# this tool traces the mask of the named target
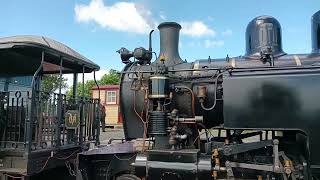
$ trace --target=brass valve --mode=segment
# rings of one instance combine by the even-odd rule
[[[284,169],[285,173],[289,175],[290,173],[291,175],[292,170],[290,169],[294,166],[293,165],[291,160],[285,160],[284,163]]]
[[[164,62],[166,59],[165,55],[161,54],[163,55],[160,55],[159,60],[162,62]]]
[[[198,85],[198,90],[197,97],[203,102],[206,97],[206,86],[204,86],[200,85],[199,87]]]
[[[219,156],[219,152],[218,149],[214,149],[212,152],[212,160],[214,161],[215,165],[215,167],[220,167],[220,160],[218,156]],[[216,178],[217,180],[218,174],[217,170],[213,170],[212,175],[212,176],[215,180]]]
[[[217,171],[213,171],[212,173],[212,177],[215,179],[217,179],[218,173],[217,175]]]
[[[219,152],[218,149],[214,149],[212,152],[212,159],[214,159],[214,158],[219,156]]]
[[[226,138],[225,141],[224,145],[225,143],[225,145],[229,145],[230,143],[229,139]]]

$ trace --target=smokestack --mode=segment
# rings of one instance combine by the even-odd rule
[[[164,22],[159,25],[158,28],[160,32],[160,52],[159,57],[154,63],[159,64],[157,63],[161,63],[160,58],[161,56],[165,58],[164,64],[167,66],[172,66],[178,64],[183,63],[183,60],[180,58],[178,49],[179,39],[179,32],[181,28],[181,27],[178,23],[172,22]]]
[[[312,53],[320,53],[320,11],[319,11],[315,13],[312,17],[311,29],[312,33],[311,32],[312,38]]]

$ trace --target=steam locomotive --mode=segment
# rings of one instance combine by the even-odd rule
[[[312,52],[308,54],[287,54],[282,50],[281,29],[280,23],[274,18],[269,16],[260,16],[253,19],[248,25],[246,31],[246,52],[244,56],[233,57],[200,59],[190,63],[181,59],[178,50],[180,25],[174,22],[164,22],[158,26],[160,33],[160,52],[158,57],[152,50],[151,41],[151,30],[148,49],[141,47],[132,51],[122,48],[118,51],[125,66],[121,74],[120,104],[123,117],[125,137],[127,141],[138,139],[142,139],[143,143],[141,152],[131,151],[124,151],[125,143],[113,145],[113,148],[123,146],[120,151],[112,151],[106,150],[104,154],[109,154],[110,161],[118,161],[122,169],[117,171],[115,166],[110,165],[104,168],[107,179],[113,177],[120,179],[161,179],[165,180],[178,179],[319,179],[320,171],[320,135],[318,131],[320,127],[320,95],[320,24],[320,10],[312,16]],[[114,158],[114,154],[125,156],[127,158]],[[83,160],[89,161],[89,157],[82,156]],[[157,60],[151,62],[154,53]]]

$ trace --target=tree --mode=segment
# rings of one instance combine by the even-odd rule
[[[118,72],[118,71],[111,69],[108,73],[103,75],[101,79],[97,81],[98,85],[115,85],[120,83],[120,75]],[[95,80],[89,80],[85,82],[84,87],[84,96],[87,97],[92,97],[92,88],[96,85],[94,81]],[[77,90],[77,95],[78,97],[82,97],[82,83],[78,83]],[[73,85],[67,92],[67,98],[69,99],[72,97],[73,93]]]
[[[99,85],[116,85],[120,83],[120,75],[118,71],[111,69],[108,74],[103,75],[100,81],[99,80]]]
[[[84,97],[91,97],[91,92],[92,88],[96,85],[95,84],[94,80],[89,80],[84,83]],[[78,83],[77,90],[77,95],[78,97],[82,97],[82,83]],[[68,92],[67,90],[67,97],[68,99],[72,97],[73,95],[73,85]]]
[[[41,91],[47,92],[47,93],[51,94],[55,92],[55,91],[59,89],[60,83],[60,79],[62,84],[62,89],[67,88],[67,82],[66,84],[67,79],[62,77],[61,80],[59,76],[60,75],[53,74],[55,75],[44,75],[42,81]]]

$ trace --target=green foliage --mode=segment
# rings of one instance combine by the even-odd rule
[[[99,85],[116,85],[120,83],[120,76],[118,72],[118,71],[111,69],[108,74],[103,75],[100,81],[99,80]]]
[[[118,71],[111,69],[108,74],[103,75],[101,79],[97,81],[98,85],[115,85],[120,83],[120,76],[118,73]],[[92,88],[96,85],[94,81],[95,80],[89,80],[85,82],[84,87],[84,96],[87,97],[91,97],[92,95]],[[78,83],[77,91],[77,95],[78,97],[82,97],[82,83]],[[67,98],[71,98],[73,94],[73,87],[71,87],[67,93]]]
[[[60,83],[60,79],[59,75],[53,74],[55,75],[44,75],[42,80],[41,91],[47,92],[51,94],[57,90],[59,89]],[[68,80],[62,77],[61,80],[62,85],[62,89],[67,88],[67,84],[66,81]]]
[[[90,81],[86,81],[84,85],[84,97],[91,97],[91,90],[95,85],[95,84],[94,80],[88,80]],[[82,88],[83,90],[82,85],[83,85],[82,83],[78,83],[77,91],[77,95],[78,97],[82,97]],[[73,93],[73,85],[68,92],[67,90],[67,96],[68,98],[72,97]]]

